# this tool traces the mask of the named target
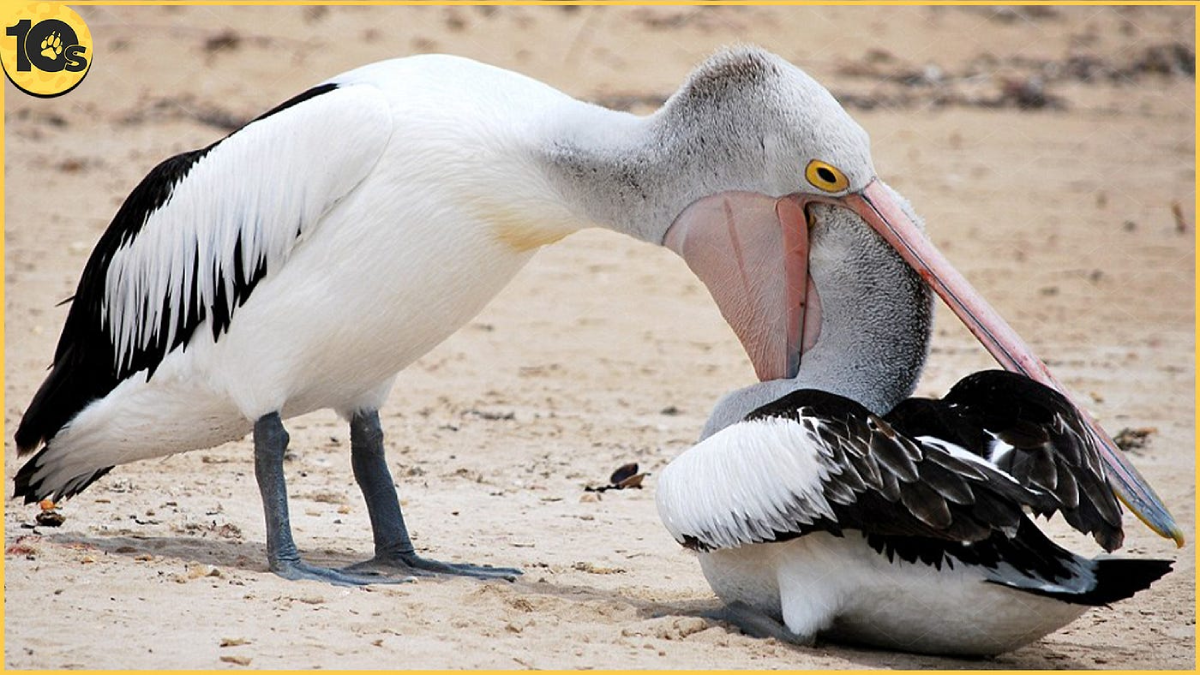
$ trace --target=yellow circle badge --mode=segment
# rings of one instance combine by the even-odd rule
[[[91,66],[93,42],[90,31],[81,17],[73,10],[57,3],[42,2],[25,4],[13,3],[2,13],[6,32],[0,43],[0,61],[9,80],[22,91],[35,96],[48,98],[62,95],[70,91],[82,81]]]

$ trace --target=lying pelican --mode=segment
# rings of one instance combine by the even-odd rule
[[[658,112],[644,118],[580,102],[525,76],[450,56],[420,56],[375,63],[338,76],[293,98],[209,146],[164,160],[133,190],[96,246],[83,271],[48,376],[26,410],[15,436],[20,456],[38,451],[16,474],[16,494],[28,502],[72,497],[118,464],[218,445],[253,433],[256,478],[264,501],[269,568],[287,578],[368,584],[374,575],[305,564],[291,536],[283,464],[288,438],[283,419],[329,407],[350,422],[352,470],[367,502],[376,552],[362,571],[510,576],[518,570],[440,563],[417,555],[406,529],[384,452],[378,413],[399,372],[474,316],[538,249],[584,227],[601,226],[659,245],[674,222],[704,219],[705,205],[719,204],[740,222],[737,245],[762,265],[732,271],[704,250],[683,257],[710,280],[733,276],[716,300],[750,352],[760,378],[792,376],[797,359],[795,289],[779,282],[779,270],[796,270],[806,256],[787,248],[803,226],[804,214],[790,199],[764,211],[754,194],[872,200],[876,208],[895,208],[874,179],[866,135],[823,88],[787,62],[757,48],[722,52],[700,66]],[[1164,528],[1171,525],[1142,484],[1130,479],[1129,491]]]
[[[758,383],[723,398],[711,416],[702,440],[661,471],[656,501],[663,521],[677,541],[698,551],[704,576],[727,607],[715,614],[750,633],[808,645],[821,635],[902,650],[941,654],[990,655],[1017,648],[1067,624],[1089,608],[1127,598],[1170,571],[1170,561],[1079,557],[1051,542],[1023,511],[1048,516],[1056,512],[1110,551],[1122,545],[1121,513],[1108,480],[1120,471],[1089,418],[1059,392],[1024,375],[1002,371],[980,372],[959,382],[943,400],[908,399],[923,366],[931,334],[931,295],[909,258],[944,264],[939,254],[914,230],[900,253],[849,210],[813,204],[807,302],[818,321],[805,320],[805,346],[795,378]],[[964,302],[955,308],[977,333],[1015,346],[1007,327],[977,318],[987,313],[972,290],[956,279],[948,289]],[[702,227],[668,234],[668,241],[685,246],[692,237],[714,237]],[[1013,358],[1045,372],[1029,353],[1013,349]]]

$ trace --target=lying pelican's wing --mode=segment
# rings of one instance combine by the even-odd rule
[[[1050,510],[1034,509],[1038,514],[1048,516],[1058,510],[1072,527],[1093,536],[1109,552],[1122,546],[1121,510],[1108,479],[1101,454],[1078,411],[1062,394],[1021,375],[998,370],[978,372],[963,378],[942,400],[908,399],[885,417],[901,433],[919,439],[934,436],[970,450],[1013,477],[1022,486],[1054,496],[1055,503]]]
[[[1048,508],[1049,496],[1028,489],[979,458],[947,444],[921,442],[898,434],[887,422],[848,399],[818,391],[802,389],[748,415],[746,419],[702,441],[671,462],[659,476],[657,498],[660,515],[673,537],[686,546],[706,550],[787,539],[820,529],[840,534],[843,529],[858,529],[869,535],[888,535],[972,542],[985,540],[998,531],[1013,537],[1023,517],[1023,507]]]

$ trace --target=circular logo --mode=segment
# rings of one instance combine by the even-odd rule
[[[55,97],[69,92],[83,80],[91,66],[93,42],[90,31],[81,17],[68,7],[56,3],[42,2],[21,5],[15,3],[0,14],[4,18],[5,34],[0,43],[0,61],[9,80],[21,91],[39,97]]]

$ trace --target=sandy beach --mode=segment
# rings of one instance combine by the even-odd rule
[[[1195,531],[1195,326],[1194,9],[1190,7],[213,7],[79,7],[96,41],[92,70],[77,89],[58,99],[35,99],[5,84],[5,495],[19,466],[11,434],[45,373],[86,258],[128,192],[162,158],[211,143],[250,118],[327,77],[369,62],[417,53],[450,52],[521,72],[583,99],[639,113],[654,111],[701,60],[726,44],[756,43],[794,62],[829,88],[870,134],[878,174],[913,202],[937,244],[1113,433],[1143,430],[1146,441],[1130,455],[1188,532]],[[718,605],[694,558],[661,527],[654,503],[656,473],[694,441],[719,395],[754,380],[750,363],[706,291],[674,253],[606,231],[589,229],[546,248],[474,320],[402,373],[381,415],[389,459],[418,550],[440,559],[522,567],[516,583],[456,579],[354,588],[282,580],[266,570],[264,526],[249,441],[120,467],[62,508],[62,527],[36,526],[37,508],[5,502],[5,666],[9,669],[439,669],[877,669],[1193,669],[1195,665],[1195,540],[1179,550],[1126,513],[1126,555],[1175,559],[1175,571],[1130,601],[1091,610],[1069,627],[1012,653],[978,661],[911,655],[824,643],[809,649],[751,637],[698,615]],[[312,562],[339,566],[365,558],[372,546],[366,511],[350,470],[347,427],[330,411],[292,419],[288,479],[296,544]],[[918,394],[938,396],[961,377],[994,362],[941,304],[931,355]],[[650,473],[641,489],[587,493],[627,461]],[[1048,529],[1077,552],[1099,553],[1095,543],[1055,520]]]

